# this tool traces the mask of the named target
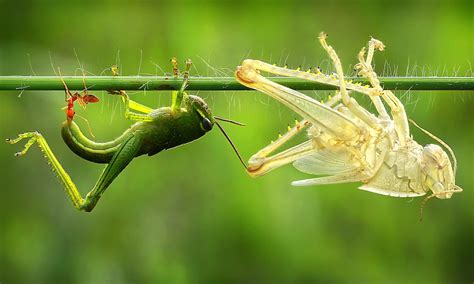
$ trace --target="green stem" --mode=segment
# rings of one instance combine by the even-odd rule
[[[83,79],[87,84],[87,89],[93,90],[178,90],[182,84],[182,79],[178,79],[158,76],[63,76],[64,79],[71,90],[80,90],[84,89]],[[396,90],[474,90],[474,77],[379,77],[380,80],[385,89]],[[0,90],[62,90],[64,89],[59,76],[0,76]],[[247,88],[238,83],[233,77],[190,77],[189,85],[186,90],[210,90],[214,91],[247,90]],[[270,77],[270,79],[275,82],[296,90],[328,90],[335,89],[334,87],[313,82],[293,78],[281,77]],[[348,77],[347,79],[364,84],[368,83],[365,79]]]

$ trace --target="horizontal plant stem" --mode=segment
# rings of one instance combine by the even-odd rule
[[[175,90],[179,89],[182,83],[182,79],[158,76],[63,76],[64,79],[71,90],[80,90],[84,89],[84,79],[89,90]],[[379,77],[380,81],[385,89],[396,90],[474,90],[474,77]],[[59,76],[0,76],[0,90],[64,90],[63,85]],[[245,90],[249,89],[239,83],[232,77],[191,77],[189,83],[187,90],[203,90],[214,91]],[[273,81],[296,90],[331,90],[336,88],[331,86],[299,79],[284,77],[268,77]],[[349,77],[346,79],[364,84],[368,83],[366,79]]]

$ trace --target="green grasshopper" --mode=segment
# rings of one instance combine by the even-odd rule
[[[121,95],[125,104],[125,117],[136,122],[121,135],[112,141],[100,143],[88,139],[73,120],[75,112],[73,108],[75,100],[83,106],[88,103],[99,101],[95,96],[86,94],[82,96],[78,93],[71,93],[62,78],[67,98],[66,120],[62,125],[61,132],[64,141],[73,152],[82,158],[95,163],[102,163],[107,164],[92,190],[83,198],[67,173],[54,155],[43,136],[37,132],[29,132],[21,134],[15,139],[7,139],[6,143],[15,144],[24,139],[29,139],[21,152],[17,152],[14,156],[23,156],[32,145],[36,142],[54,171],[58,176],[73,204],[79,210],[89,212],[93,210],[102,195],[113,181],[134,158],[145,154],[152,156],[164,150],[173,148],[195,140],[212,130],[214,123],[218,126],[237,154],[242,164],[246,166],[234,145],[217,120],[243,125],[234,121],[214,116],[205,101],[200,97],[186,94],[185,89],[188,84],[189,72],[192,62],[188,58],[183,78],[183,82],[179,91],[172,91],[172,107],[162,107],[155,110],[130,100],[125,91],[112,91],[108,93]],[[176,59],[172,58],[174,78],[178,76]],[[117,69],[112,69],[115,75]]]

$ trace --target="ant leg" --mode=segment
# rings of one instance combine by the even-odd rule
[[[65,93],[66,95],[65,100],[67,103],[66,111],[67,121],[72,121],[75,114],[75,112],[73,108],[74,107],[74,103],[77,99],[79,95],[77,92],[73,94],[72,94],[63,78],[59,66],[58,69],[58,74],[59,72],[61,82],[62,82],[65,89]]]

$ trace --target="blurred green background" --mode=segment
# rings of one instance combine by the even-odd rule
[[[468,283],[474,281],[474,234],[473,193],[474,127],[472,114],[474,105],[472,92],[431,92],[400,92],[409,116],[452,146],[459,160],[457,183],[466,190],[447,201],[435,200],[427,204],[423,222],[419,221],[420,199],[397,199],[357,190],[358,183],[293,189],[289,182],[309,177],[288,165],[257,179],[248,177],[222,135],[216,130],[195,142],[154,156],[138,158],[116,179],[92,213],[81,213],[74,209],[36,147],[20,160],[12,155],[21,148],[0,143],[0,283],[296,283],[378,282],[401,283]],[[381,74],[418,75],[472,75],[474,30],[472,1],[328,1],[301,2],[259,1],[172,2],[80,1],[61,2],[0,0],[0,75],[52,75],[52,64],[61,68],[63,74],[80,75],[78,59],[88,72],[97,74],[118,61],[124,75],[170,73],[169,58],[176,55],[181,61],[190,57],[196,65],[191,74],[229,76],[243,58],[254,58],[294,67],[327,66],[327,56],[317,42],[316,35],[325,30],[348,71],[355,62],[357,53],[372,35],[387,44],[386,52],[375,55],[376,70]],[[14,137],[21,132],[37,130],[42,133],[83,194],[93,186],[104,166],[83,161],[67,149],[60,136],[64,102],[63,92],[32,92],[1,92],[0,138]],[[257,92],[199,92],[216,114],[247,123],[245,128],[224,125],[246,159],[286,129],[296,116],[282,105]],[[101,102],[78,112],[88,119],[98,140],[114,138],[131,124],[123,118],[123,108],[118,99],[98,92]],[[134,99],[154,108],[169,104],[169,92],[131,92]],[[417,129],[412,129],[416,140],[423,144],[433,142]],[[325,98],[330,92],[309,92],[312,96]]]

